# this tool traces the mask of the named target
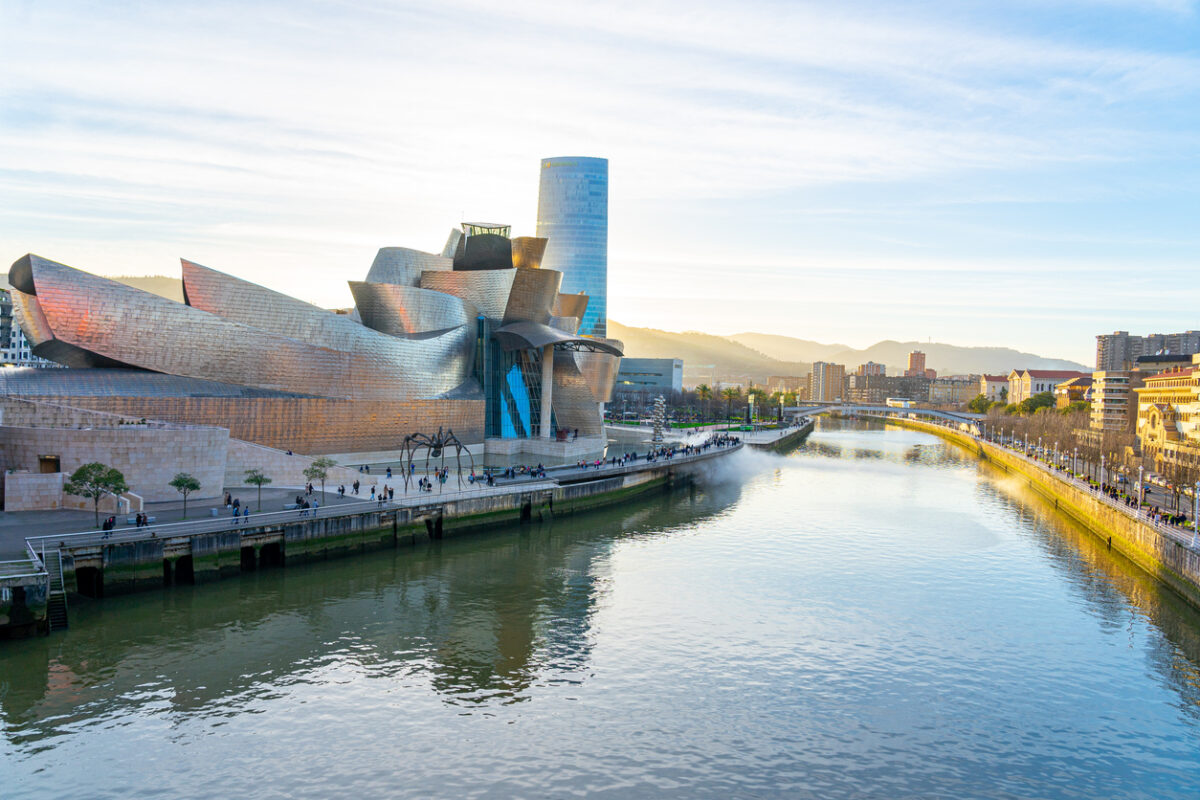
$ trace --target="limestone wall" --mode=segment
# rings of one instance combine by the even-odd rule
[[[39,458],[43,456],[58,457],[61,471],[69,476],[75,469],[90,461],[104,463],[121,471],[130,489],[149,502],[179,499],[179,495],[168,483],[178,471],[190,473],[200,481],[202,488],[192,496],[198,499],[219,496],[223,490],[228,433],[225,429],[206,427],[167,427],[135,424],[100,428],[73,428],[0,426],[0,469],[40,473]]]
[[[302,472],[312,464],[314,457],[296,454],[288,456],[286,452],[237,439],[230,439],[227,452],[224,480],[227,487],[245,486],[245,470],[256,468],[272,479],[271,487],[303,487],[308,482]],[[335,466],[329,470],[326,482],[326,491],[333,491],[341,483],[349,487],[357,478],[363,487],[387,482],[382,473],[374,474],[359,473],[357,469]],[[402,484],[402,479],[396,478],[388,484],[395,487]]]

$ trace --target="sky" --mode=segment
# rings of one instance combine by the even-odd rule
[[[177,274],[183,257],[328,307],[351,305],[346,281],[363,279],[378,247],[399,245],[439,252],[449,229],[465,219],[509,222],[517,235],[534,233],[539,158],[570,155],[610,158],[609,315],[625,324],[726,334],[750,330],[862,347],[884,338],[1004,346],[1091,363],[1095,335],[1120,329],[1142,334],[1200,328],[1196,271],[1200,249],[1200,10],[1191,0],[1010,0],[1006,2],[605,2],[252,2],[0,2],[0,262],[31,252],[103,275]]]

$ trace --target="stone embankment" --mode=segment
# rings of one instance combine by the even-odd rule
[[[889,418],[889,422],[931,433],[970,450],[997,468],[1022,478],[1030,488],[1059,510],[1074,518],[1108,545],[1172,588],[1194,607],[1200,609],[1200,549],[1192,546],[1192,534],[1170,526],[1155,523],[1131,509],[1110,499],[1085,483],[1003,446],[948,427],[909,419]]]
[[[388,502],[365,500],[359,504],[254,514],[238,521],[225,517],[113,531],[88,531],[29,538],[30,560],[0,564],[0,636],[18,632],[10,627],[20,621],[24,633],[49,627],[48,597],[53,598],[57,584],[65,597],[70,592],[96,597],[181,584],[200,583],[265,567],[325,559],[356,552],[414,542],[423,537],[437,539],[474,529],[553,517],[622,502],[641,494],[691,481],[694,465],[724,457],[742,448],[741,441],[724,441],[699,448],[625,461],[550,468],[542,476],[509,478],[489,487],[482,482],[451,490],[456,480],[424,493],[413,487]]]

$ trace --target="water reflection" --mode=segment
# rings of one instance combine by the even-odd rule
[[[522,701],[532,685],[584,681],[590,649],[590,618],[609,581],[607,555],[616,541],[633,536],[653,536],[706,518],[737,502],[737,484],[721,484],[708,491],[695,489],[658,496],[622,508],[326,562],[261,572],[219,583],[77,604],[72,609],[72,629],[64,635],[14,642],[0,654],[0,716],[10,740],[21,745],[69,730],[86,719],[154,706],[183,716],[236,708],[264,687],[329,680],[329,670],[427,685],[451,703],[471,705]]]

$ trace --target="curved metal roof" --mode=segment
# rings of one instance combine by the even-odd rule
[[[619,357],[623,355],[622,349],[604,340],[577,336],[534,321],[518,321],[502,326],[494,331],[494,335],[503,349],[510,350],[532,348],[540,348],[550,345],[563,349],[574,349],[608,353]]]

